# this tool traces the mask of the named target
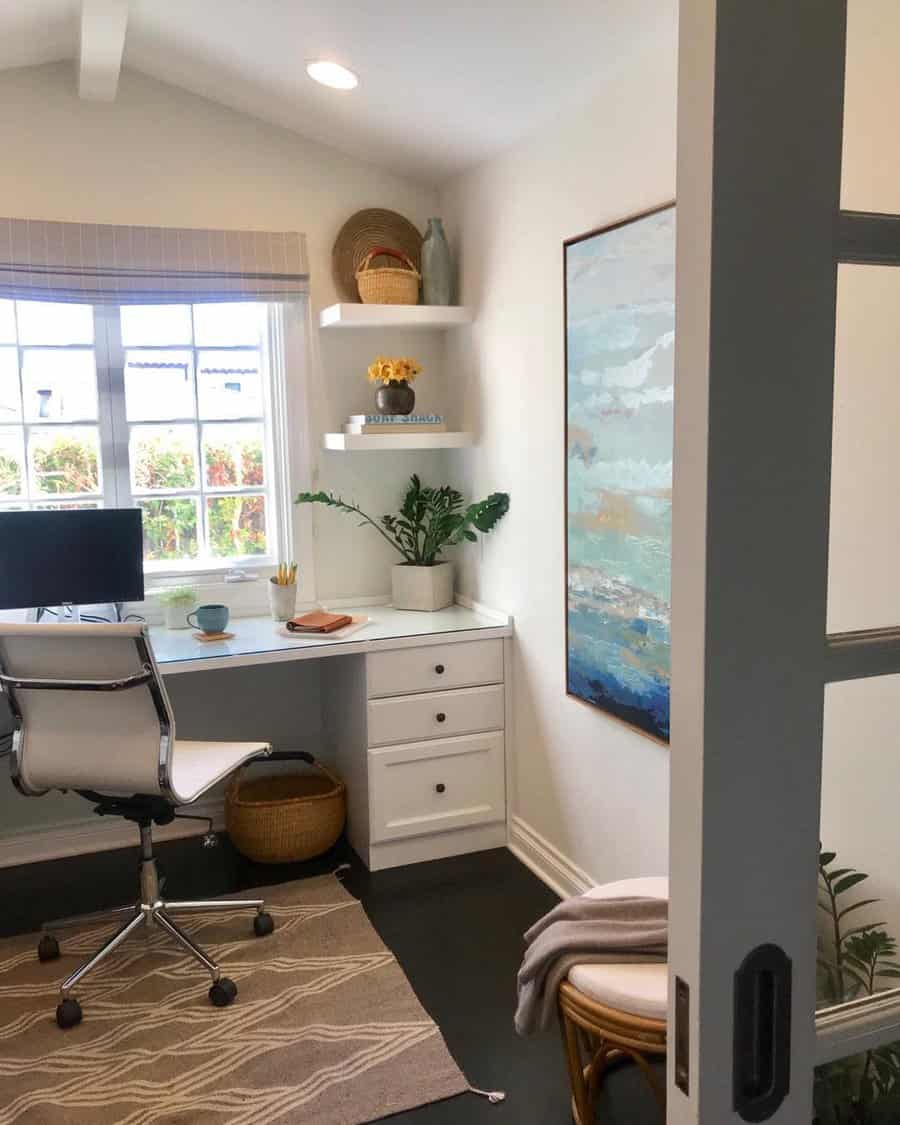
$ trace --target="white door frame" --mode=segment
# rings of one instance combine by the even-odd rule
[[[812,1121],[812,1074],[815,1058],[816,897],[822,742],[829,482],[832,417],[836,283],[835,226],[839,211],[846,23],[845,0],[682,0],[680,22],[674,504],[670,973],[673,998],[678,977],[689,991],[684,1022],[671,1015],[668,1122],[719,1125],[754,1119],[796,1125]],[[734,972],[751,949],[770,942],[785,952],[792,964],[791,1081],[789,1092],[772,1115],[740,1118],[734,1108]],[[676,1073],[676,1032],[681,1032],[687,1072]]]

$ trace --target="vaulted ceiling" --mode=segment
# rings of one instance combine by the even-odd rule
[[[678,0],[377,0],[0,0],[0,70],[70,58],[79,63],[82,96],[113,97],[121,65],[423,180],[435,181],[485,158],[568,108],[573,111],[650,36],[669,35],[674,47]],[[359,89],[348,93],[316,86],[304,72],[307,61],[328,57],[353,69],[360,77]]]

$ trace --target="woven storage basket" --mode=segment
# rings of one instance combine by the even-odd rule
[[[361,301],[370,304],[418,305],[420,275],[411,259],[403,253],[384,247],[375,247],[365,255],[355,275]],[[379,256],[386,256],[402,263],[402,268],[393,267],[372,266],[373,259]]]
[[[246,780],[244,768],[237,770],[226,791],[225,806],[226,829],[237,850],[253,861],[264,863],[287,863],[310,859],[327,851],[338,839],[344,827],[346,812],[346,791],[344,783],[321,763],[313,759],[311,764],[319,774],[283,774]]]

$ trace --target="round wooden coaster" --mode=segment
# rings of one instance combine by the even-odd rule
[[[355,275],[363,259],[372,248],[382,246],[405,253],[413,262],[417,270],[421,271],[421,250],[423,238],[419,231],[410,221],[400,214],[386,209],[371,208],[357,212],[348,219],[339,232],[333,248],[332,259],[333,280],[343,301],[360,302]],[[374,264],[395,264],[392,259],[374,258]]]

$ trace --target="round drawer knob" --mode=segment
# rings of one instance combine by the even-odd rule
[[[445,792],[446,788],[445,784],[439,782],[435,787],[435,789],[438,794],[442,794]]]
[[[442,712],[438,712],[436,715],[436,722],[443,723],[446,719],[446,715]]]
[[[445,670],[445,666],[442,664],[437,664],[435,667],[435,672],[439,675],[444,674]]]

